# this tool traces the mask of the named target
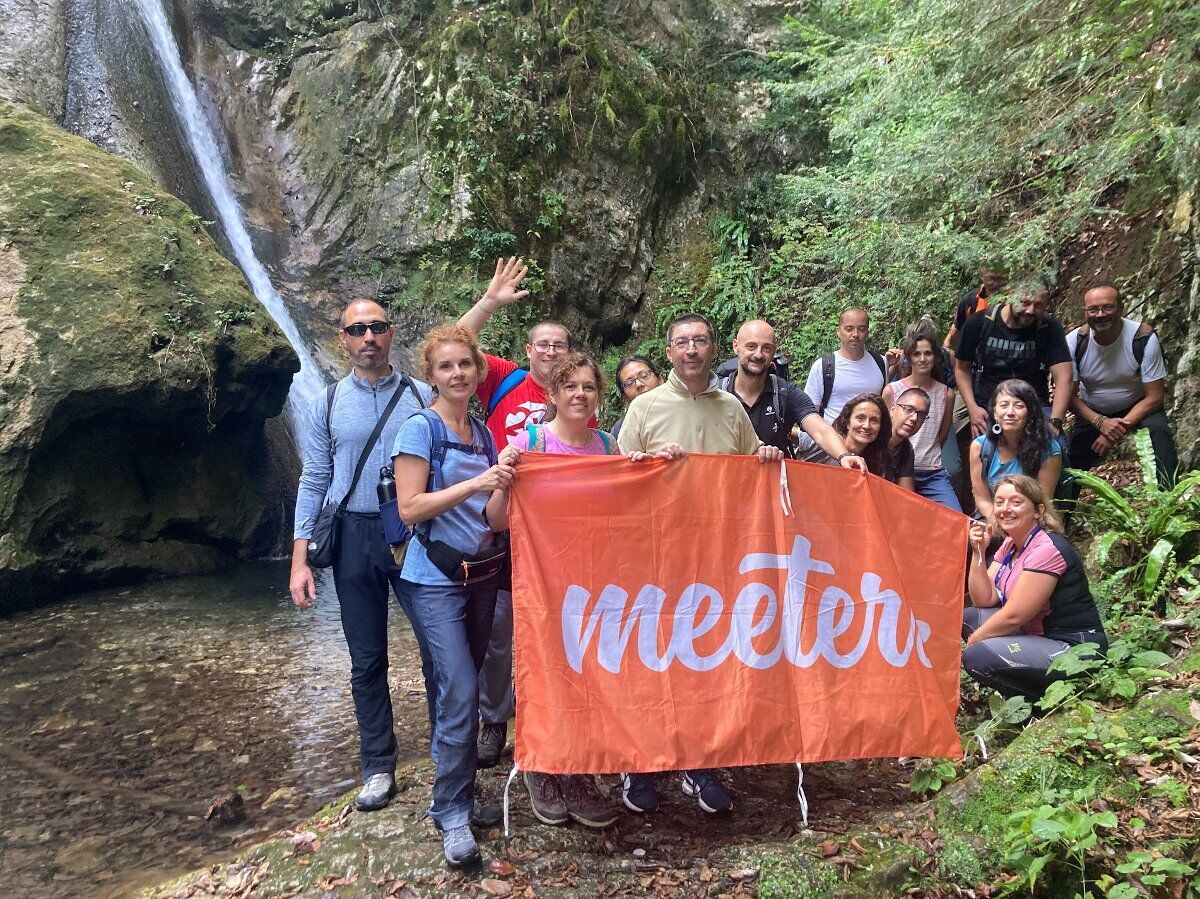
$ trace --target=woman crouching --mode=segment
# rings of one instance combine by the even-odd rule
[[[1062,676],[1048,670],[1052,662],[1076,644],[1097,643],[1100,652],[1107,651],[1107,639],[1080,558],[1063,534],[1061,521],[1038,481],[1026,475],[1008,475],[997,481],[992,498],[994,528],[1005,538],[989,567],[984,561],[990,530],[981,523],[972,524],[970,535],[972,554],[968,583],[972,606],[964,610],[963,636],[968,643],[962,655],[963,668],[980,684],[992,687],[1005,696],[1021,695],[1036,701],[1049,684]]]
[[[442,834],[446,860],[455,867],[479,862],[480,854],[469,824],[475,795],[476,745],[478,722],[478,674],[489,640],[500,570],[507,556],[507,490],[513,479],[519,451],[508,446],[498,453],[487,427],[468,413],[468,403],[486,374],[486,362],[474,334],[458,324],[434,328],[420,349],[423,378],[434,387],[435,399],[429,408],[408,418],[397,436],[393,458],[399,510],[403,521],[413,527],[401,577],[415,585],[413,608],[426,637],[433,672],[434,721],[430,747],[436,770],[429,814]]]

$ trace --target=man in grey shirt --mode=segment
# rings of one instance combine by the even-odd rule
[[[412,586],[401,580],[401,567],[395,563],[383,533],[376,493],[379,470],[390,463],[391,449],[403,422],[430,402],[431,389],[394,368],[388,361],[394,330],[383,308],[371,299],[353,300],[342,314],[339,339],[351,359],[352,371],[335,385],[331,409],[327,391],[313,400],[304,423],[304,457],[296,504],[290,591],[295,606],[308,610],[316,598],[316,585],[306,556],[317,515],[326,501],[340,502],[349,492],[354,471],[367,440],[396,391],[403,391],[372,450],[340,522],[338,546],[332,566],[344,633],[351,658],[351,684],[360,739],[360,756],[364,786],[356,802],[361,811],[383,808],[395,793],[394,770],[398,754],[388,682],[387,629],[389,585],[411,621]],[[431,676],[423,639],[418,631],[426,677]]]
[[[1123,306],[1117,287],[1107,282],[1090,287],[1084,294],[1085,325],[1069,333],[1066,338],[1071,355],[1074,379],[1078,387],[1071,403],[1077,419],[1071,432],[1069,454],[1072,467],[1090,469],[1129,433],[1142,427],[1149,430],[1156,458],[1158,480],[1165,485],[1174,482],[1178,463],[1176,449],[1164,410],[1166,368],[1157,336],[1148,325],[1123,317]]]

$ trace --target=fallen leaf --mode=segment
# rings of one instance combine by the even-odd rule
[[[490,895],[500,897],[511,895],[513,888],[509,882],[494,878],[484,878],[479,882],[482,889]]]
[[[515,868],[509,861],[502,859],[495,859],[490,863],[489,868],[491,872],[500,876],[505,877],[510,876],[515,873]]]
[[[834,840],[826,840],[821,843],[819,849],[820,853],[823,858],[829,858],[838,854],[840,847],[839,842]]]

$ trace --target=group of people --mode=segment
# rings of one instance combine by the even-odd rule
[[[527,367],[484,353],[477,335],[495,312],[526,297],[524,262],[500,259],[484,296],[457,322],[432,329],[419,350],[421,381],[398,370],[388,361],[394,332],[384,309],[374,300],[355,300],[343,312],[339,336],[353,369],[311,405],[297,503],[290,591],[295,604],[306,609],[317,597],[308,546],[323,506],[339,502],[332,567],[349,654],[364,786],[356,802],[362,811],[384,807],[395,792],[396,744],[387,678],[387,618],[390,587],[413,626],[425,678],[435,776],[429,815],[442,834],[445,856],[456,867],[480,859],[471,827],[497,824],[500,810],[475,788],[476,769],[498,763],[515,710],[512,673],[512,600],[507,558],[508,493],[526,452],[684,460],[689,453],[753,455],[765,464],[793,458],[869,472],[961,513],[963,497],[974,504],[963,665],[974,678],[1008,695],[1039,695],[1052,678],[1051,661],[1074,644],[1106,642],[1079,558],[1064,537],[1054,503],[1066,444],[1074,466],[1093,464],[1136,428],[1150,428],[1164,480],[1174,476],[1175,458],[1163,410],[1165,367],[1155,334],[1123,316],[1118,290],[1106,283],[1084,293],[1085,326],[1068,334],[1049,313],[1045,290],[1020,287],[998,303],[1002,280],[987,271],[982,286],[964,297],[944,346],[928,317],[910,327],[902,347],[882,353],[870,349],[868,311],[848,308],[837,322],[838,350],[814,360],[803,389],[787,380],[773,327],[765,321],[745,322],[733,342],[734,359],[719,367],[714,326],[699,312],[679,316],[666,330],[666,377],[646,355],[626,356],[616,366],[615,381],[627,408],[611,433],[599,429],[597,415],[607,382],[601,366],[577,349],[563,324],[544,320],[528,331]],[[543,823],[609,827],[619,814],[590,776],[523,773],[534,814]],[[400,562],[383,535],[375,489],[360,474],[392,466],[399,514],[412,533]],[[683,771],[681,788],[707,812],[728,811],[733,801],[717,771]],[[620,798],[630,810],[649,813],[659,806],[656,779],[649,774],[623,774]],[[964,448],[969,462],[969,490],[954,486]],[[1062,432],[1068,408],[1077,418],[1068,442]],[[470,414],[473,399],[487,412],[482,420]]]

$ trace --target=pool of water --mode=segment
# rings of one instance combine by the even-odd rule
[[[349,687],[349,664],[331,577],[318,581],[320,600],[312,611],[295,610],[288,596],[286,563],[259,563],[236,567],[218,576],[182,579],[89,594],[0,621],[0,894],[27,896],[121,896],[222,856],[266,834],[298,822],[358,782],[357,738]],[[393,602],[390,631],[391,687],[402,761],[427,754],[427,723],[418,652],[408,623]],[[245,819],[234,824],[215,824],[197,817],[215,798],[237,791],[244,800]]]

